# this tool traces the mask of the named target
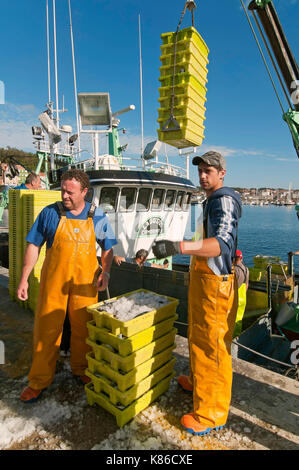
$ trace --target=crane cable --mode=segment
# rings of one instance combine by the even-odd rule
[[[273,87],[277,98],[283,113],[284,114],[285,112],[281,101],[278,93],[273,79],[269,68],[263,52],[260,44],[254,29],[252,23],[248,14],[244,3],[243,0],[240,0],[244,11],[248,21],[253,34],[258,47],[264,63],[266,68]]]
[[[180,127],[174,116],[174,110],[175,88],[175,71],[176,65],[177,45],[178,33],[187,8],[191,11],[192,17],[192,27],[194,27],[194,9],[197,7],[194,1],[187,0],[186,2],[180,18],[179,23],[177,27],[175,35],[174,48],[174,53],[173,72],[172,83],[171,106],[170,117],[164,125],[162,131],[168,131],[167,127],[171,122],[175,124],[175,127],[172,127],[171,130],[180,129]]]

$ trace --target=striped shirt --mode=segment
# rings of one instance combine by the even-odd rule
[[[238,221],[241,216],[241,209],[242,205],[240,195],[232,189],[224,187],[217,190],[205,201],[203,211],[205,238],[216,238],[220,245],[221,253],[218,257],[208,258],[208,265],[215,275],[221,275],[230,274],[232,270],[232,263],[235,253],[237,242]]]

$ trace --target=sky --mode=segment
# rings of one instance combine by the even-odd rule
[[[219,151],[227,158],[226,185],[237,187],[287,187],[299,188],[299,163],[288,128],[282,117],[282,113],[239,0],[196,0],[195,26],[210,50],[209,56],[205,129],[205,138],[201,147],[196,148],[199,154],[212,149]],[[141,149],[140,72],[138,15],[140,15],[141,26],[144,140],[145,144],[157,139],[158,117],[159,78],[161,34],[176,30],[185,4],[184,0],[152,0],[148,2],[137,0],[71,0],[77,82],[77,92],[109,92],[112,112],[134,104],[137,109],[121,116],[121,127],[127,128],[121,142],[129,144],[125,155],[139,158]],[[48,98],[48,82],[46,24],[46,0],[15,0],[11,2],[0,0],[1,9],[0,24],[0,40],[1,48],[0,79],[5,89],[5,103],[0,105],[0,147],[14,147],[28,151],[34,151],[30,126],[39,125],[38,116],[45,108]],[[68,0],[56,0],[57,61],[60,108],[63,95],[66,110],[61,117],[63,124],[71,124],[76,133],[75,105]],[[293,53],[298,62],[299,53],[298,36],[299,0],[275,0],[274,4]],[[51,21],[50,27],[51,77],[51,97],[55,102],[55,92],[53,42],[53,26]],[[162,145],[161,158],[166,153],[177,165],[184,166],[186,157],[178,157],[177,149]],[[191,26],[191,15],[187,10],[181,28]],[[190,179],[197,185],[196,168],[190,165]],[[50,20],[52,17],[52,0],[49,0]],[[288,105],[283,101],[285,111]]]

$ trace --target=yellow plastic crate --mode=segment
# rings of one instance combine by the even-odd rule
[[[116,405],[120,404],[126,407],[156,385],[162,380],[173,372],[174,365],[176,360],[173,357],[170,361],[140,382],[135,384],[134,386],[124,392],[119,391],[114,385],[114,383],[105,377],[98,378],[87,369],[85,374],[92,379],[93,386],[96,393],[101,393],[106,394],[112,404]]]
[[[189,73],[180,73],[182,74],[175,75],[174,80],[174,86],[182,87],[186,87],[189,83],[192,84],[197,91],[204,96],[206,96],[207,90],[207,89],[203,83],[202,83],[195,77]],[[169,88],[169,95],[171,95],[173,86],[173,75],[168,75],[170,76],[160,77],[159,79],[162,88],[166,88],[165,87]]]
[[[151,403],[168,390],[171,379],[176,375],[172,373],[147,392],[124,409],[119,408],[111,403],[105,395],[101,393],[97,394],[93,389],[93,383],[86,384],[85,388],[88,404],[91,406],[97,404],[116,417],[117,425],[120,427],[124,426],[127,423],[143,410],[148,407]]]
[[[190,83],[177,86],[175,86],[174,91],[175,95],[174,100],[174,106],[181,105],[181,99],[185,99],[186,97],[191,98],[194,102],[203,107],[204,107],[207,100],[205,94],[206,94],[204,89],[201,89],[200,85],[198,81],[195,82],[191,77]],[[161,107],[166,108],[171,108],[171,103],[172,87],[159,87],[159,102],[161,103]]]
[[[204,123],[205,117],[203,114],[199,114],[190,109],[186,107],[182,107],[178,108],[174,108],[173,114],[177,122],[181,122],[185,120],[189,120],[193,122],[192,129],[196,130],[197,134],[203,135],[205,128]],[[160,130],[164,131],[163,130],[164,125],[167,123],[170,117],[170,110],[158,109],[159,115],[158,121],[160,124]],[[195,129],[195,125],[197,126]]]
[[[132,336],[174,315],[179,301],[171,297],[161,296],[168,299],[169,303],[166,305],[156,310],[146,313],[126,322],[121,321],[104,311],[98,311],[97,309],[103,306],[105,302],[101,302],[87,307],[88,312],[92,313],[97,327],[102,328],[106,328],[111,331],[114,336],[122,335],[128,337]],[[150,293],[154,295],[161,295],[145,289],[139,289],[120,296],[118,296],[109,300],[116,300],[122,297],[127,297],[135,293],[141,292]]]
[[[175,41],[177,41],[177,45],[180,44],[183,48],[183,45],[185,49],[189,47],[190,43],[194,43],[204,56],[207,57],[209,53],[209,50],[207,45],[197,30],[193,27],[189,27],[183,29],[179,31],[177,35],[177,40],[176,37],[176,32],[162,33],[161,38],[163,42],[163,46],[160,47],[169,48],[173,48]]]
[[[110,365],[111,369],[127,373],[134,368],[145,362],[174,344],[177,331],[174,327],[169,332],[138,350],[127,356],[123,357],[113,351],[106,345],[99,345],[90,339],[89,338],[85,341],[92,349],[96,360],[100,361],[104,361]]]
[[[171,76],[172,78],[174,72],[175,75],[179,75],[185,73],[187,73],[197,78],[203,86],[205,86],[208,80],[207,79],[207,75],[206,73],[203,75],[200,70],[199,70],[191,63],[179,62],[181,63],[176,63],[175,69],[173,66],[162,66],[159,68],[160,72],[160,77],[159,81],[164,80],[165,77]]]
[[[180,63],[185,64],[185,63],[189,64],[189,63],[193,65],[203,78],[207,78],[208,71],[207,66],[208,61],[206,57],[205,57],[199,53],[195,54],[188,51],[184,51],[176,54],[176,64]],[[169,67],[174,65],[174,54],[164,54],[160,56],[160,61],[163,67]]]
[[[179,316],[175,315],[146,329],[136,334],[129,337],[121,338],[115,335],[104,328],[97,327],[94,321],[87,322],[87,326],[89,333],[89,339],[94,342],[99,342],[108,345],[114,349],[120,356],[125,357],[129,355],[169,332],[172,328],[175,321],[176,321]]]
[[[249,267],[249,280],[255,282],[260,281],[262,277],[263,271],[262,273],[261,269],[253,268]]]
[[[199,114],[205,114],[206,110],[205,106],[206,98],[200,97],[200,95],[197,96],[196,99],[197,100],[193,99],[186,94],[180,94],[175,96],[174,101],[174,108],[186,107],[186,108],[190,109]],[[163,97],[158,99],[160,103],[160,107],[158,111],[163,109],[164,110],[168,110],[170,113],[171,107],[171,98],[167,97]]]
[[[159,140],[173,146],[177,148],[185,148],[190,147],[199,146],[203,143],[204,137],[203,132],[200,133],[200,128],[193,121],[189,120],[177,120],[180,126],[180,130],[162,131],[161,129],[157,129],[158,135]]]
[[[254,266],[255,268],[259,268],[265,271],[266,271],[267,266],[270,264],[272,268],[272,274],[284,275],[283,274],[283,273],[288,274],[288,264],[280,261],[280,257],[272,256],[268,256],[258,255],[254,257]]]
[[[136,384],[171,360],[172,356],[172,352],[176,346],[174,343],[173,345],[152,357],[148,360],[126,373],[121,373],[112,369],[108,363],[104,361],[97,361],[94,356],[93,352],[88,353],[86,356],[88,363],[88,370],[95,375],[105,376],[115,383],[120,391],[125,391]]]

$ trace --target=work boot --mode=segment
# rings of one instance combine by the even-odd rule
[[[28,386],[24,388],[20,396],[20,400],[24,402],[25,403],[33,403],[37,401],[40,397],[42,393],[43,389],[34,389]]]
[[[83,375],[79,376],[80,379],[83,384],[85,385],[91,382],[91,378],[85,375]]]
[[[200,423],[200,421],[196,418],[195,413],[191,413],[183,416],[181,420],[181,423],[185,430],[190,433],[197,436],[202,436],[208,434],[209,434],[210,431],[214,430],[218,430],[222,429],[225,425],[214,427],[207,427],[207,425]]]
[[[185,375],[182,375],[178,376],[177,380],[179,384],[183,389],[185,391],[189,392],[193,392],[193,387],[189,380],[189,377]]]

